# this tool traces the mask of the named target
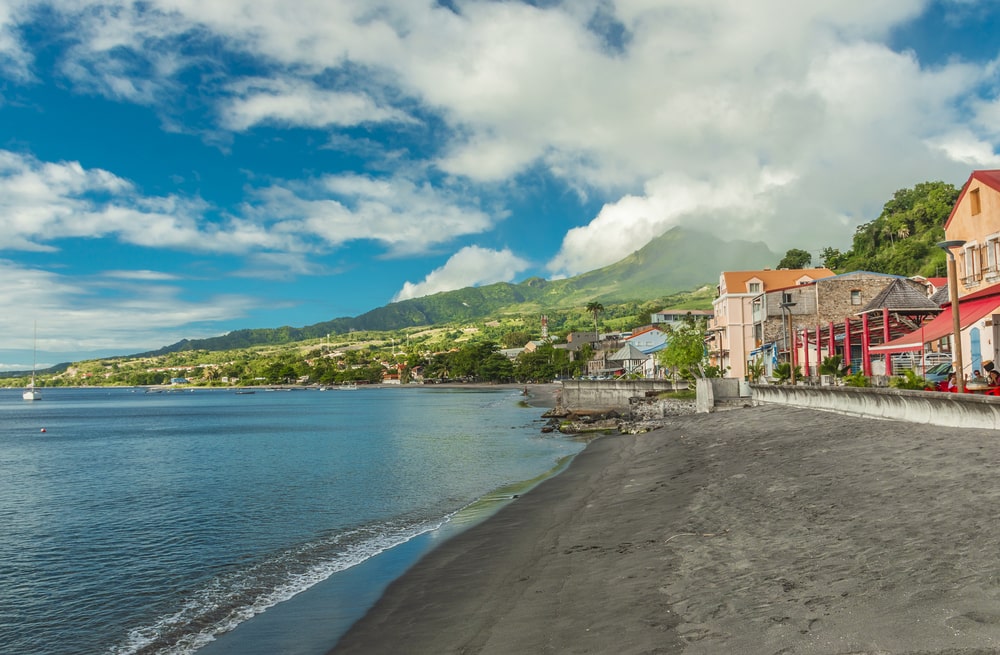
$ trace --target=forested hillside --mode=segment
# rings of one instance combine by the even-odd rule
[[[892,199],[885,204],[879,217],[858,227],[855,232],[851,249],[845,252],[832,248],[824,249],[822,255],[824,265],[837,272],[862,270],[903,275],[945,276],[945,252],[934,245],[944,239],[944,224],[961,191],[950,184],[938,181],[918,184],[914,187],[896,191]]]

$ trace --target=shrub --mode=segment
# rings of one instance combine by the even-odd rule
[[[763,377],[765,370],[765,363],[763,357],[759,357],[752,360],[749,364],[747,369],[748,377],[751,382],[757,382]]]
[[[783,383],[787,380],[790,380],[792,368],[790,362],[783,362],[775,366],[773,374],[778,381]],[[795,371],[796,379],[801,379],[801,367],[795,365]]]
[[[819,368],[819,373],[822,375],[833,375],[837,377],[843,377],[849,369],[849,367],[841,366],[842,360],[842,355],[836,355],[831,357],[825,357],[822,362]]]
[[[933,385],[924,378],[918,375],[912,369],[905,369],[901,377],[895,377],[890,380],[890,387],[901,389],[916,390],[922,390]]]
[[[857,387],[870,387],[871,385],[870,379],[861,372],[845,375],[843,379],[846,386]]]

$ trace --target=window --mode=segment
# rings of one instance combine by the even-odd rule
[[[763,290],[761,289],[762,285],[760,282],[749,282],[748,285],[748,289],[750,293],[759,293]]]
[[[981,213],[980,191],[977,187],[969,192],[970,206],[971,213],[973,216],[977,215]]]
[[[792,294],[789,292],[782,292],[781,303],[785,304],[787,303],[791,303],[793,302],[792,298]]]
[[[861,305],[861,290],[852,290],[850,293],[851,301],[851,305]]]

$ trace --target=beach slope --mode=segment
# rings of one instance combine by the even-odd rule
[[[590,444],[564,473],[549,480],[487,520],[435,549],[389,588],[377,605],[345,635],[332,653],[662,653],[835,654],[1000,653],[1000,489],[995,464],[1000,458],[1000,433],[870,420],[775,406],[675,418],[667,428],[642,435],[607,436]]]

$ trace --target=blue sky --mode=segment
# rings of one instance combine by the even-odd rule
[[[874,218],[894,191],[930,179],[962,184],[974,168],[1000,168],[1000,8],[994,0],[812,0],[569,0],[565,2],[374,0],[64,0],[0,0],[0,370],[31,367],[32,325],[37,321],[39,364],[140,351],[247,327],[300,326],[367,311],[392,301],[471,285],[576,274],[615,262],[673,226],[697,227],[727,238],[762,240],[779,254],[792,247],[810,250],[848,246],[855,227]]]

